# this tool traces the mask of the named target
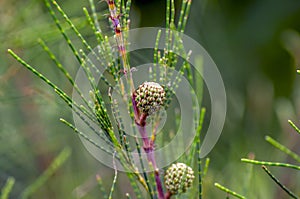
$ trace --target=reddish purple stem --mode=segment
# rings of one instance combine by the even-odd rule
[[[157,167],[156,160],[154,154],[154,143],[150,140],[149,139],[146,130],[146,126],[141,126],[138,124],[137,124],[139,131],[142,137],[143,143],[144,144],[143,147],[145,152],[147,156],[148,161],[150,162],[155,170],[155,178],[158,195],[158,199],[164,199],[164,193],[161,180],[159,175],[159,171]]]
[[[158,194],[158,199],[163,199],[165,198],[162,184],[159,173],[159,168],[158,170],[154,154],[154,144],[152,140],[149,140],[148,135],[146,129],[146,119],[148,115],[146,114],[144,114],[140,115],[137,107],[136,105],[135,96],[133,93],[132,98],[132,102],[134,110],[135,117],[135,121],[143,141],[143,147],[145,152],[147,156],[148,161],[151,163],[154,169],[156,185]]]
[[[170,199],[172,195],[169,191],[165,194],[165,199]]]

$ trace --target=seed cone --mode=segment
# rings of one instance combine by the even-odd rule
[[[165,101],[165,97],[166,95],[164,89],[160,84],[153,82],[145,82],[139,86],[135,91],[134,93],[135,97],[135,100],[140,111],[145,114],[150,115],[157,111],[164,105]]]
[[[166,171],[164,178],[165,182],[165,185],[168,191],[173,195],[183,192],[187,192],[186,191],[192,184],[195,177],[192,168],[183,163],[175,163],[177,164],[172,164]]]

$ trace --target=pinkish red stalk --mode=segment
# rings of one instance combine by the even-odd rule
[[[169,191],[165,194],[165,199],[170,199],[172,195]]]
[[[145,124],[144,126],[140,126],[138,123],[137,126],[142,137],[143,143],[143,147],[145,152],[147,156],[148,161],[150,162],[155,170],[155,178],[158,195],[158,199],[164,199],[164,193],[162,184],[159,173],[159,169],[157,167],[156,160],[154,154],[154,144],[152,140],[149,140]]]
[[[106,0],[107,3],[109,8],[110,14],[109,18],[110,18],[112,22],[116,40],[118,47],[119,52],[122,58],[124,70],[124,74],[125,73],[130,70],[130,68],[127,62],[126,50],[125,47],[122,32],[122,27],[120,21],[120,15],[117,11],[114,0]]]
[[[132,98],[132,102],[134,110],[135,120],[136,123],[143,140],[143,146],[145,153],[146,151],[148,161],[152,164],[154,169],[155,169],[155,178],[157,189],[158,195],[158,199],[164,199],[164,193],[161,180],[159,175],[159,171],[157,167],[156,162],[154,155],[154,145],[153,140],[149,140],[148,135],[146,129],[146,119],[148,115],[142,113],[140,116],[140,113],[136,105],[135,97],[133,94]],[[110,18],[112,22],[115,34],[115,36],[118,47],[119,52],[122,58],[124,70],[125,75],[128,70],[130,73],[130,67],[128,63],[126,53],[126,49],[124,43],[121,24],[119,19],[120,15],[117,11],[114,0],[106,0],[107,3],[109,8],[110,14]],[[131,91],[133,91],[134,86],[133,85],[132,77],[130,76]]]
[[[158,199],[163,199],[165,198],[162,184],[159,173],[159,169],[157,167],[156,160],[154,154],[154,145],[153,140],[149,139],[146,129],[146,120],[148,115],[143,113],[141,115],[137,107],[135,99],[135,95],[133,93],[132,97],[132,101],[134,112],[135,118],[135,122],[142,137],[143,143],[143,148],[146,153],[148,161],[150,162],[155,170],[154,172],[155,174],[155,178],[158,195]]]
[[[155,177],[157,189],[158,195],[158,199],[164,199],[164,194],[161,180],[160,179],[159,172],[158,168],[156,171],[155,169]]]

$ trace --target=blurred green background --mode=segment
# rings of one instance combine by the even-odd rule
[[[300,136],[295,133],[286,121],[290,119],[299,124],[300,97],[299,86],[300,77],[295,73],[300,62],[300,0],[255,0],[251,1],[223,0],[194,0],[186,33],[204,46],[216,63],[222,75],[226,88],[228,103],[228,109],[226,123],[220,139],[210,155],[211,164],[204,182],[204,198],[223,198],[227,196],[212,185],[216,181],[238,192],[257,198],[288,198],[265,174],[259,166],[254,166],[252,178],[248,184],[249,165],[240,162],[240,158],[247,157],[249,153],[254,153],[256,158],[260,160],[292,162],[287,157],[264,141],[265,135],[270,135],[300,154]],[[9,176],[15,177],[16,181],[11,198],[18,198],[21,192],[37,178],[64,147],[69,146],[72,150],[72,155],[63,165],[31,198],[103,198],[96,184],[95,176],[98,172],[105,181],[105,188],[109,191],[114,171],[97,162],[85,149],[78,138],[69,129],[59,122],[60,116],[70,120],[71,112],[49,87],[34,76],[8,55],[7,49],[10,48],[69,93],[72,88],[37,43],[37,38],[43,38],[74,77],[77,69],[76,61],[50,17],[42,1],[34,0],[0,0],[0,153],[0,188]],[[164,26],[165,0],[134,0],[131,16],[131,27],[152,26]],[[89,7],[87,1],[62,0],[58,2],[91,43],[95,42],[92,32],[86,29],[86,22],[82,10],[83,6]],[[289,169],[275,168],[272,171],[289,187],[300,195],[300,174]],[[127,191],[127,180],[122,173],[115,194],[115,198],[122,198]],[[105,3],[96,3],[97,8],[103,15],[102,21],[104,25],[106,20],[104,15],[107,11]],[[209,101],[205,95],[204,106],[209,106]],[[109,27],[104,26],[104,30],[108,31]],[[177,1],[178,8],[181,3]],[[71,32],[70,37],[75,37]]]

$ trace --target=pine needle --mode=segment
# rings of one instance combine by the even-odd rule
[[[260,161],[254,160],[243,158],[242,157],[241,161],[247,163],[255,164],[258,165],[273,166],[284,167],[293,169],[300,170],[300,166],[284,163],[278,162],[272,162]]]
[[[53,161],[47,169],[28,187],[23,191],[21,195],[21,199],[26,199],[28,198],[34,193],[42,186],[43,186],[50,177],[63,165],[70,156],[71,154],[71,149],[67,147],[68,148],[64,148],[60,153]]]
[[[300,134],[300,129],[290,120],[288,120],[289,124],[295,129],[298,134]]]
[[[295,160],[299,162],[300,162],[300,156],[297,154],[293,152],[289,149],[275,140],[269,136],[267,136],[266,135],[265,140],[275,147],[281,151],[285,153],[291,157]]]
[[[280,186],[280,188],[281,188],[291,197],[295,199],[298,199],[298,197],[284,185],[269,171],[267,167],[263,165],[262,168],[271,178],[274,182]]]
[[[0,199],[9,199],[9,196],[15,183],[15,179],[13,177],[9,177],[6,182],[1,191]]]
[[[227,193],[240,199],[247,199],[245,197],[227,188],[223,186],[218,183],[215,183],[214,186]]]

